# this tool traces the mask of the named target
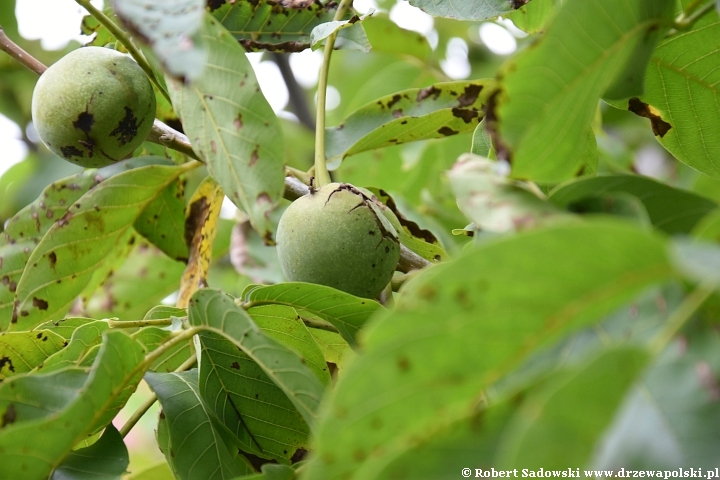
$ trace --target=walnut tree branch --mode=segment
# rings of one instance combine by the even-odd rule
[[[33,57],[9,38],[0,25],[0,50],[4,51],[31,70],[40,75],[48,68],[44,64]]]

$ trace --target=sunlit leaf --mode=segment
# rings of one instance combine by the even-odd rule
[[[586,146],[583,141],[596,111],[598,99],[604,94],[619,98],[638,94],[642,89],[642,74],[653,48],[662,37],[673,14],[675,2],[671,0],[646,1],[642,0],[570,0],[564,3],[540,41],[506,63],[500,72],[501,88],[493,99],[488,116],[493,119],[488,126],[495,132],[498,156],[512,161],[514,177],[551,183],[564,180],[578,173],[583,162],[582,151]]]
[[[0,334],[0,381],[17,374],[30,371],[64,348],[66,344],[65,339],[56,333],[48,330],[36,330],[29,332],[8,332]]]
[[[301,310],[305,310],[317,316],[335,326],[346,341],[352,345],[356,344],[356,335],[371,315],[381,308],[380,304],[372,300],[356,297],[347,293],[326,286],[313,284],[290,282],[272,286],[262,286],[254,288],[248,291],[244,298],[247,307],[271,304],[285,305]]]
[[[90,321],[75,329],[66,347],[50,357],[36,370],[41,373],[48,373],[72,366],[76,367],[89,362],[82,362],[92,350],[93,357],[90,361],[94,360],[94,356],[97,352],[96,348],[102,341],[102,336],[104,332],[108,330],[108,323],[104,321]]]
[[[164,353],[150,366],[149,370],[156,372],[173,372],[194,354],[194,349],[191,341],[182,343],[178,344]],[[173,336],[173,332],[168,330],[155,327],[144,327],[131,336],[142,345],[147,353],[149,353],[155,350],[161,345]]]
[[[366,14],[359,17],[355,16],[348,20],[342,20],[332,21],[320,24],[313,28],[310,35],[311,41],[311,47],[314,51],[324,45],[327,38],[334,33],[344,33],[344,37],[338,38],[335,44],[337,48],[351,49],[366,52],[370,52],[370,44],[360,23],[366,19],[370,14]]]
[[[516,27],[528,33],[535,33],[542,30],[556,13],[559,6],[562,5],[562,0],[532,0],[524,5],[520,8],[506,15],[506,18],[510,19]]]
[[[108,332],[92,369],[66,369],[47,375],[35,375],[15,377],[0,384],[0,417],[4,419],[0,428],[0,447],[3,457],[0,467],[0,476],[4,478],[47,478],[52,470],[70,453],[73,447],[99,426],[104,426],[119,410],[142,377],[141,363],[143,359],[142,347],[122,332]]]
[[[255,75],[242,47],[216,20],[208,16],[201,30],[201,37],[208,46],[209,56],[205,73],[189,84],[168,80],[173,104],[181,117],[185,131],[193,145],[195,152],[206,161],[209,173],[220,185],[231,201],[248,214],[254,227],[268,243],[273,242],[270,224],[266,216],[282,196],[284,182],[282,137],[277,118],[260,90]]]
[[[431,55],[432,50],[425,36],[419,33],[399,27],[397,24],[390,19],[387,13],[379,13],[377,12],[363,22],[363,27],[372,47],[372,52],[391,53],[403,57],[409,55],[424,61]]]
[[[441,138],[473,130],[484,116],[484,106],[495,84],[495,80],[481,80],[453,82],[436,84],[422,89],[410,89],[380,98],[360,108],[351,114],[337,127],[331,127],[326,130],[326,155],[330,161],[339,160],[350,155],[387,146],[433,138]]]

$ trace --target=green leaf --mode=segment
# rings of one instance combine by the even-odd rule
[[[457,0],[448,0],[444,1],[432,0],[410,0],[410,4],[419,8],[430,15],[460,20],[486,20],[511,12],[526,3],[522,0],[485,0],[479,1]]]
[[[474,131],[471,148],[471,152],[472,154],[484,157],[490,157],[490,154],[493,149],[492,140],[485,127],[485,120],[483,119],[477,126]]]
[[[558,9],[558,4],[562,4],[562,0],[532,0],[513,12],[505,16],[510,19],[516,27],[528,33],[536,33],[543,30],[544,28],[556,13]]]
[[[720,46],[716,41],[720,36],[720,19],[716,12],[709,12],[696,22],[690,31],[678,32],[665,39],[657,48],[647,69],[644,94],[621,105],[636,114],[648,118],[657,140],[679,160],[696,169],[715,178],[720,178],[720,163],[717,159],[720,154],[720,145],[715,139],[720,138],[720,110],[715,108],[720,100],[720,70],[716,68],[720,54]]]
[[[260,90],[252,68],[242,47],[215,19],[208,15],[201,31],[201,38],[208,44],[209,56],[205,73],[188,85],[168,79],[173,104],[180,114],[185,131],[193,145],[196,153],[205,160],[210,174],[220,185],[231,201],[248,214],[254,227],[268,243],[272,241],[271,226],[267,216],[282,196],[284,184],[282,133],[277,118]]]
[[[98,353],[95,347],[101,344],[103,333],[109,329],[107,321],[90,321],[75,329],[65,348],[48,358],[42,365],[38,366],[37,371],[41,373],[48,373],[72,366],[79,366],[90,363],[95,359],[94,355]],[[92,351],[92,358],[88,358],[88,354]]]
[[[172,260],[155,247],[144,241],[137,242],[134,249],[123,264],[112,272],[100,288],[85,303],[85,314],[97,318],[115,317],[121,320],[137,320],[144,317],[146,312],[179,288],[180,277],[185,267],[183,263]]]
[[[136,231],[142,235],[172,259],[186,262],[188,257],[188,246],[185,242],[185,220],[184,181],[176,180],[168,185],[145,209],[135,222],[134,226]]]
[[[315,419],[318,404],[324,392],[324,387],[312,371],[306,367],[299,356],[281,344],[263,334],[250,317],[227,296],[219,292],[210,290],[199,290],[192,298],[188,310],[190,323],[195,326],[204,325],[210,331],[222,336],[229,340],[259,366],[262,370],[288,397],[307,423],[311,423]]]
[[[356,15],[348,20],[342,20],[332,21],[320,24],[311,30],[311,47],[314,51],[322,47],[329,36],[335,33],[343,33],[344,37],[337,37],[336,48],[340,48],[358,50],[368,53],[371,46],[360,23],[366,19],[371,13],[359,17]]]
[[[495,131],[498,155],[512,162],[514,177],[552,183],[567,179],[579,171],[583,162],[582,152],[586,145],[583,141],[596,111],[598,99],[612,86],[613,94],[631,95],[642,87],[641,75],[637,75],[637,66],[646,64],[650,51],[662,37],[673,14],[675,2],[671,0],[570,0],[564,3],[540,41],[505,64],[498,76],[502,79],[501,89],[493,101],[491,129]],[[627,79],[632,72],[637,84],[627,81],[615,84],[618,79]]]
[[[387,13],[380,13],[376,12],[362,24],[374,52],[389,53],[397,55],[401,57],[410,56],[426,61],[432,53],[432,49],[429,44],[426,37],[419,33],[401,28],[390,19]]]
[[[671,247],[672,257],[679,271],[683,273],[688,279],[699,282],[710,284],[720,288],[720,248],[719,244],[704,241],[692,240],[683,238],[673,239]]]
[[[208,332],[200,334],[201,354],[198,386],[202,399],[209,409],[233,435],[243,451],[262,458],[288,463],[298,449],[308,449],[309,426],[286,395],[261,368],[247,355],[240,352],[234,343],[217,334]]]
[[[324,358],[327,363],[334,363],[339,369],[345,357],[351,352],[350,345],[337,333],[310,327],[309,331],[316,343],[323,353]]]
[[[122,332],[108,332],[92,369],[67,369],[47,375],[32,375],[15,377],[0,384],[0,416],[3,420],[0,430],[0,449],[3,453],[3,460],[0,464],[0,478],[47,478],[52,470],[59,465],[77,443],[111,420],[119,410],[142,378],[143,348]]]
[[[129,168],[138,167],[157,163],[159,159],[139,158],[117,163],[101,169],[91,169],[70,177],[59,180],[46,187],[37,200],[20,211],[9,221],[5,230],[0,236],[0,331],[7,329],[10,323],[17,286],[26,264],[36,246],[50,228],[66,214],[69,207],[85,194],[104,180],[124,171]]]
[[[67,317],[56,321],[48,321],[36,327],[36,330],[49,330],[61,336],[66,340],[70,340],[76,329],[86,324],[95,320],[90,318],[76,317]]]
[[[504,162],[495,162],[470,154],[464,154],[458,161],[448,175],[457,197],[457,203],[460,209],[481,231],[500,233],[527,230],[551,221],[560,219],[565,215],[552,204],[541,198],[525,184],[507,177],[508,165]]]
[[[399,210],[394,200],[388,193],[381,189],[375,188],[366,189],[370,192],[387,208],[383,208],[382,212],[395,229],[402,245],[429,261],[436,262],[447,260],[450,258],[448,254],[442,246],[436,236],[430,231],[422,228],[416,223],[406,218]]]
[[[129,480],[176,480],[167,462],[163,461],[150,467],[132,474],[125,479]]]
[[[720,335],[711,328],[693,333],[669,346],[646,372],[641,383],[629,398],[606,434],[602,447],[598,449],[595,468],[610,469],[622,467],[640,469],[669,469],[690,466],[712,472],[718,465],[717,453],[720,449],[720,406],[717,379],[720,375]]]
[[[225,480],[253,472],[249,469],[243,470],[237,463],[235,449],[233,445],[226,442],[222,434],[221,427],[215,418],[202,403],[198,389],[197,369],[186,372],[174,373],[158,373],[148,372],[144,378],[157,396],[162,406],[160,423],[165,423],[166,429],[158,427],[158,442],[163,450],[164,444],[160,437],[162,430],[166,436],[167,445],[164,449],[164,453],[168,462],[178,478],[182,480],[200,478],[210,480],[221,479]]]
[[[484,107],[495,84],[491,78],[482,80],[451,82],[432,85],[422,89],[410,89],[385,96],[365,105],[352,113],[338,126],[326,129],[326,143],[328,161],[339,161],[350,155],[387,146],[433,138],[441,138],[473,130],[484,117]]]
[[[330,375],[322,352],[305,325],[302,319],[293,308],[281,305],[266,305],[250,308],[247,312],[263,333],[294,351],[304,360],[306,365],[313,371],[321,382],[327,386],[330,382]]]
[[[717,203],[690,192],[671,187],[646,177],[629,175],[614,175],[592,178],[585,178],[571,181],[556,188],[550,193],[550,201],[560,207],[572,209],[574,204],[580,202],[584,198],[609,193],[625,193],[635,196],[643,203],[652,222],[655,227],[670,234],[689,233],[702,218],[717,207]]]
[[[429,268],[405,286],[394,310],[382,316],[368,329],[362,350],[341,376],[317,427],[315,457],[305,473],[308,478],[374,478],[390,460],[433,436],[434,432],[457,421],[472,417],[482,391],[518,365],[530,352],[569,331],[588,324],[651,285],[673,275],[665,254],[665,241],[630,225],[616,222],[589,222],[577,225],[563,225],[486,242],[455,260]]]
[[[12,332],[0,333],[0,381],[4,380],[10,376],[30,371],[64,348],[66,344],[65,339],[59,335],[49,330],[38,330],[29,332]]]
[[[113,425],[109,424],[100,438],[91,446],[74,451],[68,455],[52,474],[50,480],[94,480],[99,478],[111,480],[120,480],[129,464],[129,457],[127,449],[120,434]]]
[[[541,386],[530,390],[529,397],[523,403],[506,429],[497,464],[501,467],[512,468],[518,465],[531,469],[562,469],[571,466],[583,466],[588,464],[597,443],[613,419],[622,401],[648,362],[649,356],[644,350],[633,348],[616,348],[607,351],[583,366],[558,372]]]
[[[380,304],[374,301],[357,297],[326,286],[313,284],[289,282],[272,286],[262,286],[252,289],[245,294],[244,300],[247,308],[254,306],[272,304],[285,305],[301,310],[305,310],[334,325],[346,341],[352,345],[356,345],[356,337],[360,329],[367,321],[371,315],[381,308]]]
[[[299,52],[310,47],[310,33],[316,26],[333,20],[338,5],[332,2],[325,6],[318,2],[314,2],[304,8],[294,8],[269,0],[260,0],[256,2],[211,2],[210,9],[212,13],[240,43],[243,47],[249,51],[266,49],[271,51],[290,52]]]
[[[11,329],[29,329],[43,321],[61,318],[92,277],[94,271],[98,268],[131,226],[146,205],[156,197],[162,189],[182,172],[182,167],[159,165],[149,165],[122,172],[100,183],[74,203],[60,219],[52,225],[30,256],[28,264],[19,281],[16,292],[16,301],[11,322]]]
[[[193,80],[202,74],[207,57],[207,53],[197,34],[203,22],[206,1],[202,0],[180,0],[159,4],[151,0],[111,0],[113,9],[124,25],[135,37],[147,44],[162,63],[167,72],[174,77]]]
[[[194,349],[192,345],[192,341],[182,343],[178,344],[168,350],[153,362],[149,370],[156,372],[173,372],[194,354]],[[143,346],[146,352],[149,353],[155,350],[174,335],[173,331],[163,329],[155,327],[143,327],[131,336]]]

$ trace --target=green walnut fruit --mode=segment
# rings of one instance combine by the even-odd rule
[[[41,139],[49,149],[66,160],[81,166],[91,168],[109,165],[127,157],[144,141],[152,127],[155,115],[156,101],[151,83],[139,65],[129,56],[110,49],[99,47],[85,47],[73,51],[48,68],[41,76],[34,90],[32,100],[32,113],[34,125]]]
[[[400,245],[396,231],[373,201],[352,185],[332,183],[298,199],[289,206],[281,218],[277,232],[277,250],[282,270],[288,280],[326,285],[364,298],[376,298],[391,280],[400,256]]]

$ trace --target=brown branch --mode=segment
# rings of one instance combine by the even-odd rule
[[[19,62],[39,75],[43,74],[47,68],[44,64],[36,59],[15,43],[7,36],[3,28],[0,25],[0,50],[4,51]]]

